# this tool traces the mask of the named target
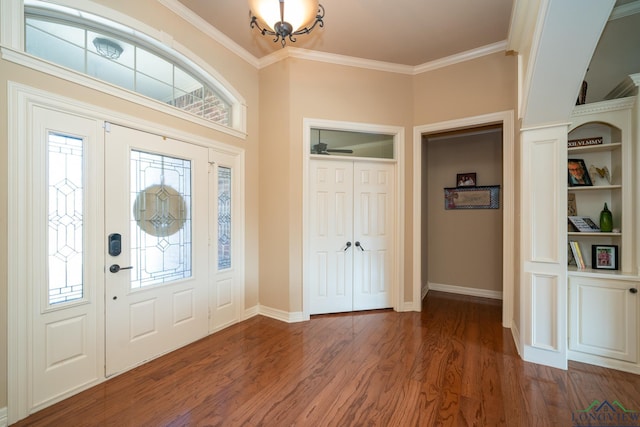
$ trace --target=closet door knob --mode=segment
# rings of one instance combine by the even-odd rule
[[[351,246],[352,245],[351,242],[347,242],[345,247],[344,249],[345,253]]]
[[[637,288],[630,288],[629,290],[632,294],[636,294],[638,292]]]

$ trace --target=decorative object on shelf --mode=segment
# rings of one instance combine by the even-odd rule
[[[568,216],[569,220],[576,229],[581,232],[599,232],[600,230],[598,226],[590,217],[584,216]]]
[[[609,170],[607,166],[606,165],[601,168],[599,168],[593,165],[592,164],[589,168],[589,174],[592,181],[593,182],[597,180],[598,178],[602,179],[606,179],[607,183],[611,185],[611,178]]]
[[[460,187],[452,188],[444,188],[445,210],[468,209],[499,209],[500,205],[499,199],[500,187],[498,184],[493,186]]]
[[[602,145],[603,143],[603,137],[593,137],[591,138],[585,138],[568,140],[568,148],[585,147],[585,146]]]
[[[586,264],[585,264],[583,255],[578,242],[576,241],[570,241],[569,244],[576,264],[579,269],[584,269],[586,268]]]
[[[587,168],[583,159],[568,159],[568,183],[570,187],[579,186],[593,186],[592,182],[587,172]]]
[[[592,268],[597,269],[601,269],[618,270],[618,246],[614,245],[592,245]]]
[[[456,178],[457,186],[458,187],[475,187],[477,182],[476,175],[475,171],[474,173],[467,173],[457,174]]]
[[[568,216],[576,216],[578,215],[576,203],[576,197],[575,193],[568,193]]]
[[[325,14],[324,7],[315,0],[281,0],[278,2],[271,0],[249,0],[250,12],[250,27],[258,29],[262,35],[275,36],[274,42],[280,41],[283,48],[285,47],[287,37],[290,42],[295,42],[298,35],[308,34],[317,26],[324,27],[323,19]]]
[[[612,214],[608,207],[605,201],[604,207],[600,214],[600,221],[599,219],[600,227],[600,232],[611,232],[613,228],[613,223]]]
[[[587,94],[588,84],[584,79],[581,86],[580,92],[578,95],[576,102],[576,105],[582,105],[586,103],[586,98]]]

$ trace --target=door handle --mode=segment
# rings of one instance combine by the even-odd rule
[[[121,267],[117,264],[113,264],[109,267],[109,271],[112,273],[116,273],[120,271],[121,270],[126,270],[134,268],[132,267],[134,266],[122,267]]]
[[[638,292],[637,288],[630,288],[629,290],[632,294],[636,294]]]
[[[361,251],[365,251],[365,250],[359,241],[356,241],[355,244],[356,248],[357,246]]]
[[[352,245],[351,242],[347,242],[345,247],[344,249],[345,253],[351,246]]]

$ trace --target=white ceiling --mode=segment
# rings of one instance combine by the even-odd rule
[[[324,28],[316,28],[311,34],[300,36],[292,46],[315,51],[409,66],[417,66],[504,42],[508,39],[512,7],[515,1],[531,1],[527,0],[320,0],[326,11]],[[610,21],[596,50],[586,77],[589,86],[587,102],[600,101],[629,74],[640,72],[640,0],[618,0]],[[260,59],[282,49],[280,43],[274,43],[272,37],[261,35],[249,26],[249,8],[247,0],[178,0],[182,4],[256,58]]]

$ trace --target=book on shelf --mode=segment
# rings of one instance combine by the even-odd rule
[[[576,262],[577,267],[580,269],[585,269],[586,267],[579,244],[577,241],[571,241],[569,242],[572,252],[573,256]]]
[[[576,229],[581,232],[600,232],[599,226],[589,217],[585,216],[568,216],[569,220]]]

